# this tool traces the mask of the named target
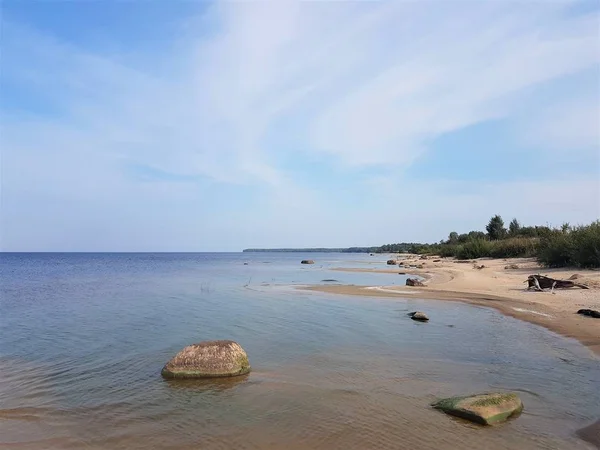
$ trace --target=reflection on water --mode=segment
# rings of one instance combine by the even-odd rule
[[[192,449],[215,449],[448,448],[589,448],[574,432],[600,417],[600,366],[584,347],[539,328],[508,318],[490,310],[445,302],[351,298],[296,291],[278,287],[293,280],[303,284],[333,278],[327,267],[305,270],[297,264],[303,255],[262,255],[257,262],[268,256],[270,264],[255,263],[248,255],[51,255],[3,258],[0,267],[3,282],[0,311],[0,449]],[[206,339],[232,338],[243,345],[255,370],[245,377],[210,380],[163,380],[159,374],[164,363],[186,344]],[[526,406],[522,417],[501,426],[484,430],[434,411],[427,405],[438,397],[483,391],[491,389],[519,390]],[[426,310],[432,321],[426,324],[416,323],[405,316],[407,310]],[[251,277],[250,285],[269,284],[256,290],[245,287]]]
[[[241,375],[243,376],[208,379],[165,379],[164,381],[171,389],[184,391],[184,394],[191,393],[205,393],[209,395],[217,394],[224,391],[240,386],[241,384],[248,383],[249,375]]]

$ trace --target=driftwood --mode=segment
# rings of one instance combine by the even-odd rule
[[[569,280],[558,280],[545,276],[537,274],[539,275],[530,275],[526,281],[524,281],[528,283],[528,289],[534,288],[537,291],[541,291],[548,288],[552,289],[552,291],[556,288],[567,288],[578,287],[584,289],[589,289],[586,285],[579,284]]]

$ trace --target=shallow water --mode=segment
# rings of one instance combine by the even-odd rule
[[[336,296],[297,290],[290,285],[329,283],[320,280],[333,279],[345,284],[404,284],[404,275],[334,272],[332,266],[385,266],[385,255],[259,254],[0,254],[0,448],[47,449],[189,449],[221,449],[442,448],[591,448],[576,436],[576,430],[600,418],[600,365],[585,347],[538,327],[506,317],[492,310],[449,302]],[[233,339],[243,344],[254,370],[247,377],[214,381],[165,381],[159,376],[163,364],[186,344],[208,339]],[[428,404],[439,397],[472,393],[491,389],[519,390],[526,406],[520,418],[495,428],[479,428],[429,409]],[[432,321],[425,324],[412,321],[405,314],[415,309],[426,310]],[[298,261],[309,256],[317,264],[303,267]]]

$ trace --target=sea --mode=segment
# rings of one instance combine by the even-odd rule
[[[335,268],[386,268],[386,255],[327,253],[0,253],[0,449],[285,449],[594,449],[576,436],[576,431],[600,418],[600,366],[598,358],[575,340],[564,338],[538,326],[507,317],[492,309],[447,301],[338,295],[305,290],[304,286],[330,284],[373,286],[404,285],[406,275],[383,273],[343,272]],[[164,364],[187,344],[216,339],[234,339],[246,350],[253,370],[248,376],[213,380],[164,380],[159,373]],[[526,407],[520,416],[494,428],[477,426],[432,409],[429,404],[441,397],[505,390],[518,391]],[[429,323],[413,322],[406,313],[417,310],[428,313]],[[300,265],[301,259],[314,259],[314,265]]]

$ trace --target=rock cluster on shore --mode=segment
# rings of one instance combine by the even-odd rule
[[[163,368],[161,372],[162,376],[166,378],[205,378],[228,377],[243,375],[249,373],[251,369],[246,352],[243,349],[238,343],[228,340],[218,340],[216,341],[206,341],[187,346],[173,357]]]

